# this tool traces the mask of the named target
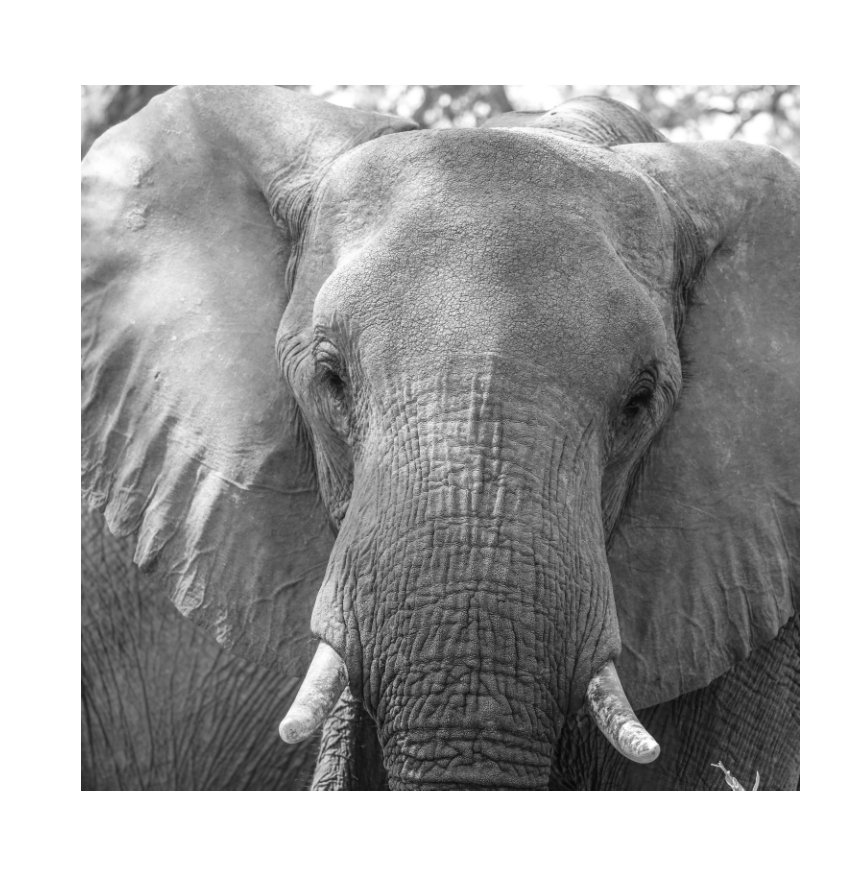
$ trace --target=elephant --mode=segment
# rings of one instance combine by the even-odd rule
[[[271,788],[434,790],[729,790],[723,770],[747,789],[795,790],[799,780],[799,168],[774,148],[738,142],[669,143],[638,111],[605,97],[577,97],[549,111],[506,113],[475,129],[423,130],[406,119],[336,106],[281,87],[173,88],[97,140],[83,163],[82,401],[85,771],[90,787]],[[165,714],[162,755],[152,742],[151,713]]]

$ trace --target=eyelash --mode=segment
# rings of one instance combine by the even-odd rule
[[[326,370],[330,372],[339,374],[343,370],[343,366],[341,358],[335,346],[321,334],[317,332],[312,348],[312,355],[318,370]]]
[[[654,395],[654,389],[648,387],[644,389],[638,389],[626,402],[624,410],[626,413],[635,417],[644,409],[648,407]]]
[[[323,338],[318,338],[314,344],[313,353],[317,377],[322,387],[328,402],[325,406],[333,405],[333,410],[329,410],[328,418],[337,431],[344,432],[348,430],[348,384],[345,366],[340,356],[331,343]]]
[[[628,397],[623,407],[623,414],[627,420],[634,420],[643,412],[650,408],[656,392],[657,378],[655,372],[648,370],[640,374],[634,388]]]
[[[331,394],[337,403],[344,403],[346,396],[346,383],[343,377],[339,371],[322,365],[320,377],[325,387]]]

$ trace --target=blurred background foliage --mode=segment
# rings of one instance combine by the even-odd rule
[[[800,90],[798,85],[526,85],[298,85],[286,87],[321,97],[339,105],[409,117],[425,128],[475,127],[491,116],[511,111],[547,110],[572,97],[584,94],[604,94],[641,110],[651,122],[673,141],[736,139],[773,145],[797,161],[800,156]],[[152,97],[170,87],[146,85],[82,86],[82,156],[100,133],[141,109]]]

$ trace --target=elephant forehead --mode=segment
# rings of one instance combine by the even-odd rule
[[[314,271],[321,287],[315,302],[314,317],[321,322],[348,321],[353,337],[359,330],[364,348],[375,347],[392,356],[442,351],[491,352],[519,357],[541,354],[548,369],[567,364],[570,353],[592,362],[606,356],[614,366],[649,349],[662,338],[669,305],[672,264],[672,231],[661,203],[647,183],[606,150],[513,131],[420,132],[385,138],[358,151],[333,170],[318,198],[307,253],[311,262],[327,261],[326,269]],[[561,349],[563,362],[552,360]]]
[[[316,195],[317,228],[324,226],[329,243],[342,256],[368,237],[392,226],[420,235],[464,231],[472,238],[491,235],[515,249],[515,255],[525,261],[543,261],[552,255],[549,243],[558,242],[557,254],[563,254],[563,238],[578,226],[596,227],[623,256],[656,273],[664,267],[663,249],[673,230],[666,204],[650,180],[609,149],[576,142],[552,133],[521,130],[483,129],[479,130],[419,131],[381,138],[362,145],[335,162]]]
[[[388,196],[397,201],[408,195],[427,200],[435,193],[445,201],[456,193],[467,194],[467,202],[499,200],[510,195],[558,192],[564,194],[585,194],[592,200],[604,200],[619,194],[640,200],[639,206],[652,197],[646,178],[611,149],[579,142],[547,131],[490,128],[470,130],[412,131],[370,141],[345,154],[331,166],[324,184],[325,193],[340,201],[360,200],[366,197],[376,200]],[[623,209],[624,203],[612,202],[612,208]]]
[[[381,234],[341,261],[325,281],[314,303],[315,323],[348,325],[351,337],[360,336],[363,350],[376,346],[396,358],[425,352],[491,352],[525,358],[544,358],[543,364],[551,370],[553,353],[558,350],[592,361],[605,357],[617,361],[645,354],[664,339],[664,320],[656,300],[598,233],[581,232],[561,251],[534,261],[515,254],[519,239],[505,246],[505,234],[483,227],[479,234],[462,227],[443,234],[428,233],[416,241],[410,232],[396,228]],[[550,245],[543,239],[531,243],[545,253]]]

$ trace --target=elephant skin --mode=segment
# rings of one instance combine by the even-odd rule
[[[547,113],[513,113],[477,130],[426,131],[395,117],[344,109],[276,88],[189,87],[170,90],[94,144],[83,166],[83,426],[84,548],[84,782],[92,788],[294,788],[307,783],[309,756],[322,729],[312,786],[318,789],[727,789],[718,761],[744,784],[758,770],[763,790],[798,788],[799,567],[798,410],[798,167],[775,150],[738,143],[671,144],[634,110],[603,98],[577,98]],[[318,653],[281,733],[297,747],[276,747],[270,728],[285,711],[318,646]],[[166,592],[179,612],[170,614],[157,592]]]
[[[101,517],[87,511],[82,514],[82,790],[297,790],[309,788],[319,743],[314,739],[293,747],[284,746],[277,736],[276,721],[295,695],[299,682],[225,651],[200,629],[183,619],[170,604],[157,582],[134,567],[128,544],[111,537]]]

